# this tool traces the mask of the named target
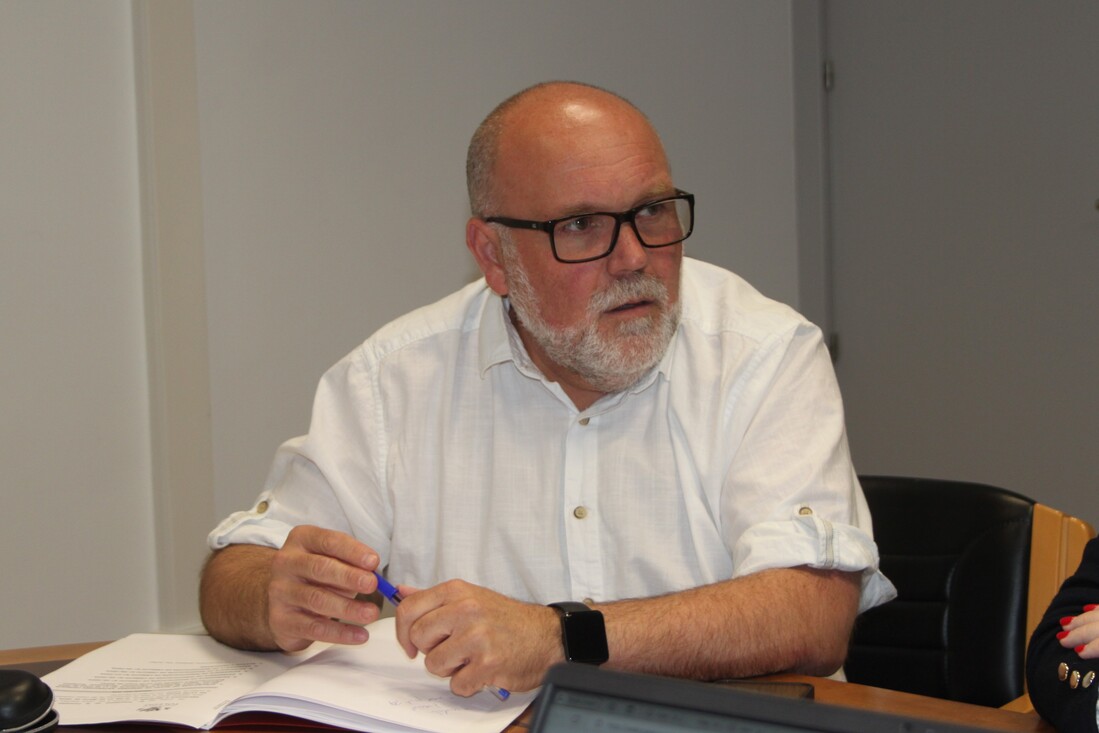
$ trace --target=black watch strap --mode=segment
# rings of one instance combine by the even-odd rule
[[[548,604],[557,612],[561,623],[563,652],[567,661],[571,662],[598,665],[606,662],[609,656],[604,620],[602,613],[578,602],[561,602]]]

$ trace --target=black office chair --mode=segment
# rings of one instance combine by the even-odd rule
[[[1074,570],[1087,537],[1095,534],[1090,526],[1014,492],[975,483],[902,477],[862,476],[860,480],[869,504],[883,572],[898,588],[898,598],[858,617],[844,671],[851,682],[988,706],[1003,706],[1024,694],[1024,658],[1027,639],[1063,577]]]

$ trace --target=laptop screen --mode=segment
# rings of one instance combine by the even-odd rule
[[[603,670],[585,665],[563,664],[552,668],[546,676],[531,726],[532,733],[896,733],[977,733],[977,729],[955,724],[824,704],[807,699],[684,680]],[[757,688],[766,689],[766,683],[756,683]]]
[[[747,721],[730,717],[726,714],[719,714],[633,700],[616,699],[602,694],[571,690],[558,690],[554,695],[543,725],[538,730],[542,733],[627,733],[676,733],[702,731],[709,733],[805,733],[806,728],[758,721]]]

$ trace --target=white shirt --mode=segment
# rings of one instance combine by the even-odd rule
[[[661,363],[632,389],[607,396],[580,412],[556,383],[547,382],[530,360],[506,314],[507,303],[480,281],[385,326],[326,373],[318,387],[309,434],[281,445],[265,486],[253,509],[228,516],[208,537],[211,548],[246,542],[278,547],[295,524],[314,524],[348,532],[376,550],[392,581],[422,587],[457,577],[526,601],[611,600],[673,592],[771,568],[800,565],[864,572],[861,610],[879,604],[896,593],[880,572],[866,504],[850,460],[838,387],[818,329],[789,308],[765,298],[736,275],[688,258],[682,268],[682,321]]]

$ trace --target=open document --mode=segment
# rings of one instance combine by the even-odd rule
[[[450,693],[447,679],[436,677],[426,670],[422,655],[410,661],[396,641],[393,618],[385,618],[369,626],[370,638],[364,646],[314,646],[302,653],[244,652],[230,648],[204,635],[135,634],[91,652],[43,678],[52,689],[62,725],[138,722],[166,723],[207,730],[236,714],[261,712],[287,715],[353,730],[374,732],[495,733],[507,727],[535,697],[536,692],[514,693],[504,702],[485,690],[467,699]]]

